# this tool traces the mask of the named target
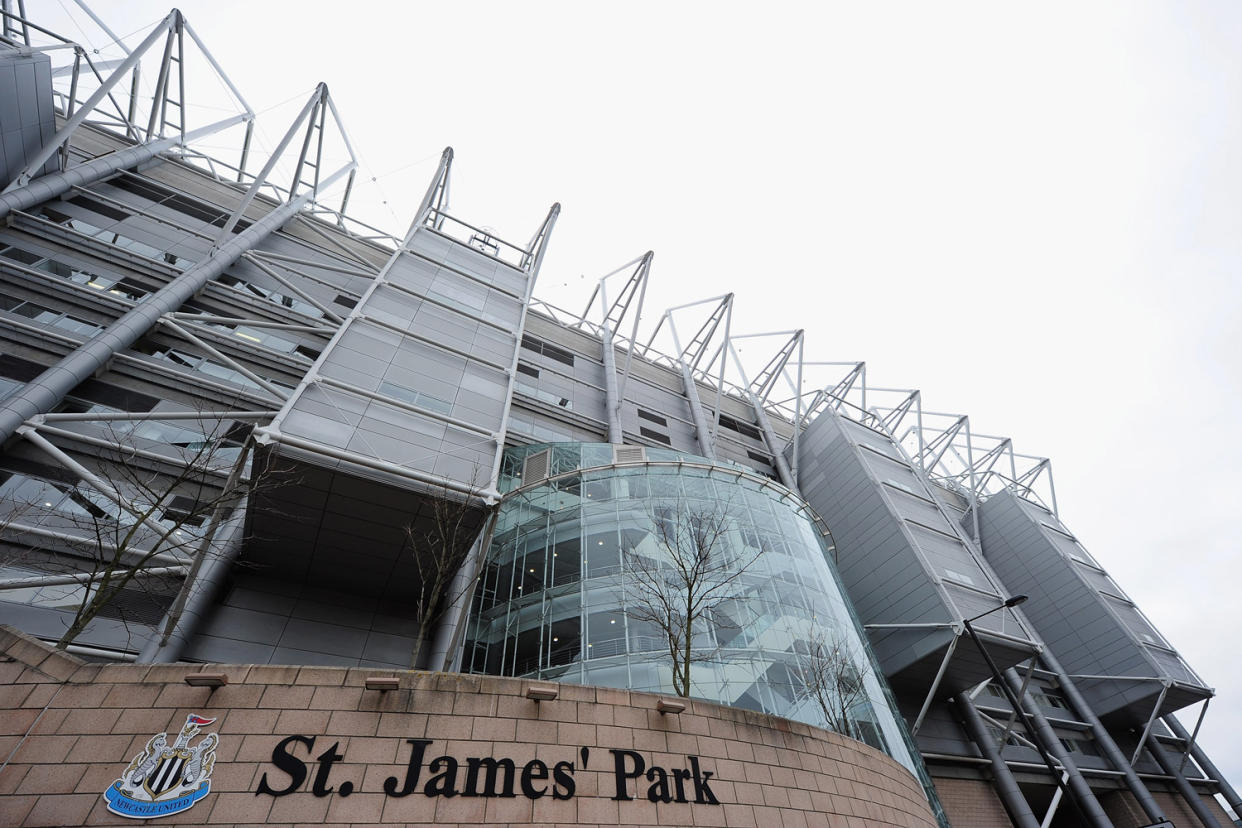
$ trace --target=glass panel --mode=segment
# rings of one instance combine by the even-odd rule
[[[526,484],[519,477],[526,457],[550,444],[513,448],[506,452],[501,471],[517,489],[503,501],[471,627],[473,670],[674,693],[669,630],[686,629],[651,611],[651,590],[670,585],[675,597],[687,588],[676,580],[687,551],[703,553],[714,565],[701,580],[719,586],[691,626],[691,695],[831,727],[886,751],[917,773],[918,768],[868,646],[833,571],[826,537],[798,496],[748,470],[668,450],[647,449],[647,464],[614,468],[612,444],[553,444],[548,479]],[[829,668],[837,671],[836,691],[817,698],[810,678]],[[835,646],[838,657],[826,666],[815,653]]]

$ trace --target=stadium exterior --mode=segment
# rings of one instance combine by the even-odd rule
[[[0,398],[0,615],[22,683],[177,683],[198,669],[135,666],[206,662],[259,683],[259,664],[346,668],[325,684],[358,685],[357,716],[387,675],[408,693],[442,692],[422,670],[521,678],[524,682],[470,684],[485,716],[503,716],[506,694],[545,702],[518,715],[510,741],[520,747],[523,722],[593,687],[583,703],[616,704],[615,724],[648,693],[662,706],[647,735],[676,718],[668,638],[641,610],[642,567],[670,553],[669,532],[717,518],[731,592],[692,628],[691,696],[724,708],[695,703],[684,721],[747,722],[766,735],[783,716],[822,754],[829,724],[873,761],[903,766],[927,791],[926,814],[834,811],[871,824],[1062,825],[1231,825],[1216,795],[1238,810],[1242,803],[1197,744],[1203,713],[1186,729],[1173,714],[1214,695],[1059,519],[1049,460],[1018,454],[1009,439],[973,434],[968,417],[924,412],[919,393],[870,387],[865,365],[808,360],[802,331],[742,335],[733,330],[733,294],[654,314],[643,305],[653,257],[649,252],[602,278],[584,313],[562,312],[533,296],[560,207],[554,204],[524,244],[507,241],[448,209],[453,153],[447,149],[403,238],[353,222],[345,212],[356,168],[327,87],[317,87],[268,163],[255,173],[246,163],[253,113],[208,55],[242,112],[201,128],[186,122],[185,52],[207,49],[175,11],[118,66],[94,68],[84,50],[30,48],[52,38],[7,11],[0,53]],[[426,627],[415,605],[430,577],[410,547],[443,527],[447,514],[470,552],[433,598],[445,611]],[[5,765],[25,769],[22,783],[0,788],[0,812],[40,825],[39,762],[24,758],[44,716],[14,728]],[[837,721],[814,698],[815,648],[828,640],[848,654],[857,688]],[[30,639],[61,641],[84,599],[123,579],[60,654],[44,655]],[[234,128],[246,130],[238,166],[196,152],[195,140]],[[683,825],[712,805],[703,793],[694,817],[667,810],[635,820]],[[745,364],[736,343],[772,343],[765,365]],[[625,812],[591,818],[584,806],[560,823],[626,821]],[[835,806],[810,799],[798,817],[810,824]],[[274,181],[275,158],[296,159],[292,183]],[[154,96],[136,96],[135,66],[156,80]],[[7,706],[57,708],[32,689]],[[221,695],[168,702],[178,716]],[[552,821],[534,807],[494,821]],[[322,149],[332,135],[348,150],[339,166]],[[755,809],[726,818],[730,825],[767,817]],[[59,736],[91,733],[64,716]],[[115,664],[98,674],[74,659]],[[64,53],[73,71],[52,69]]]

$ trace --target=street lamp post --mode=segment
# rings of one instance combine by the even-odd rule
[[[1002,604],[963,621],[964,628],[985,660],[997,685],[1002,691],[1018,717],[1031,743],[1036,749],[1062,792],[1062,796],[1072,803],[1080,818],[1086,823],[1086,817],[1076,799],[1071,795],[1054,760],[1041,743],[1029,720],[1028,715],[1019,699],[1004,679],[998,667],[972,626],[971,622],[1001,610],[1017,606],[1028,600],[1028,595],[1015,595],[1005,600]],[[1003,750],[1003,745],[998,747]]]

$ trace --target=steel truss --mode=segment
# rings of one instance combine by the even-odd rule
[[[95,454],[123,454],[127,461],[159,473],[189,470],[193,453],[137,448],[107,434],[112,423],[193,420],[221,433],[231,422],[267,423],[288,394],[241,359],[208,342],[204,334],[220,339],[219,325],[274,329],[329,338],[344,319],[302,290],[280,271],[314,279],[299,268],[334,269],[329,260],[312,263],[260,252],[255,248],[341,180],[347,180],[344,208],[357,163],[328,88],[320,83],[258,174],[245,173],[255,115],[182,15],[174,10],[106,76],[81,46],[37,27],[6,3],[3,7],[3,38],[12,44],[16,32],[28,52],[66,47],[74,53],[69,92],[61,95],[61,124],[53,136],[0,193],[0,214],[25,209],[72,190],[100,197],[89,187],[114,173],[178,148],[183,158],[190,142],[244,122],[247,127],[235,178],[248,186],[220,232],[212,237],[190,229],[192,235],[214,241],[209,253],[138,304],[125,302],[118,319],[87,343],[72,342],[70,355],[5,400],[0,409],[0,442],[16,435],[74,480],[112,502],[129,521],[163,538],[170,531],[77,458]],[[229,394],[212,382],[194,382],[210,396],[233,398],[232,405],[207,404],[213,410],[69,414],[52,411],[82,380],[129,358],[124,350],[158,328],[190,343],[198,350],[244,376],[270,396],[271,410],[256,410],[245,402],[255,394]],[[223,315],[182,310],[182,305],[242,258],[324,314],[323,322],[303,325],[274,321],[261,315]],[[154,556],[160,575],[182,579],[182,587],[163,625],[161,644],[177,637],[180,617],[202,599],[198,580],[212,581],[224,572],[218,564],[239,547],[243,501],[212,513],[201,541],[190,555],[179,549]],[[195,129],[188,121],[185,95],[187,37],[244,110],[239,114]],[[120,134],[128,145],[77,164],[71,147],[84,128]],[[235,466],[194,468],[209,485],[227,488],[249,478],[245,449]],[[158,54],[156,85],[151,98],[140,101],[137,91],[144,58]],[[311,223],[312,231],[351,266],[339,269],[359,274],[353,263],[368,268],[366,261]],[[325,167],[325,134],[338,133],[350,155],[340,167]],[[279,185],[271,178],[275,165],[300,135],[291,182]],[[73,549],[83,539],[42,527],[8,527]],[[233,232],[261,190],[277,196],[277,205],[253,212],[245,231]],[[99,82],[94,92],[82,99],[84,66]],[[29,47],[31,30],[49,35],[50,46]],[[27,578],[21,586],[47,585],[67,576]],[[39,175],[51,158],[58,157],[60,171]],[[126,204],[117,206],[136,215],[147,213]],[[128,106],[121,91],[129,79]],[[143,660],[158,659],[160,653],[152,651]]]

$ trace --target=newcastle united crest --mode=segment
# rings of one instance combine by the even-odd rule
[[[174,744],[168,745],[167,733],[159,733],[148,741],[143,752],[134,758],[121,777],[112,784],[104,794],[108,810],[120,816],[137,819],[147,819],[172,815],[190,808],[210,791],[210,775],[214,765],[218,736],[214,733],[207,734],[193,747],[190,742],[204,726],[214,723],[216,719],[190,714]]]

